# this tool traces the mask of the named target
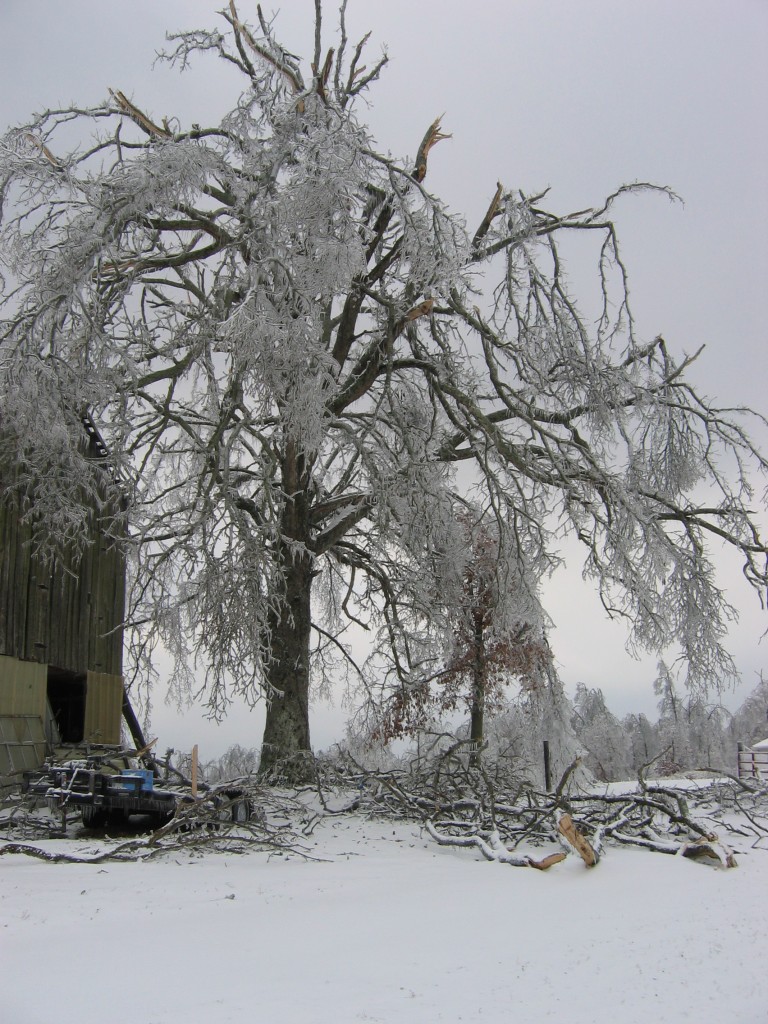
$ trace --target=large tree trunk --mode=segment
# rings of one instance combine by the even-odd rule
[[[311,505],[310,485],[312,460],[306,458],[295,438],[287,435],[281,461],[281,483],[286,500],[281,517],[281,532],[283,540],[276,553],[284,586],[279,603],[270,621],[271,662],[266,676],[273,693],[268,706],[259,770],[269,771],[279,762],[289,762],[284,769],[298,781],[310,773],[310,743],[308,710],[310,675],[311,591],[315,562],[305,547],[310,536],[309,513]]]
[[[277,693],[269,702],[259,767],[263,771],[272,769],[279,761],[293,760],[286,768],[294,776],[305,774],[309,766],[310,741],[308,707],[310,675],[311,589],[313,574],[312,559],[308,556],[299,556],[291,560],[288,554],[284,568],[285,594],[279,610],[274,615],[271,642],[273,660],[268,672],[268,681]]]
[[[475,612],[474,619],[474,650],[470,720],[470,737],[471,743],[469,765],[479,765],[481,756],[480,752],[484,739],[484,720],[486,688],[486,666],[483,617],[481,612]]]

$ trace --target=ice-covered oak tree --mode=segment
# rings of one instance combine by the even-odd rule
[[[247,27],[231,2],[218,29],[171,36],[169,59],[184,67],[201,51],[213,52],[242,75],[243,91],[218,125],[153,120],[140,103],[115,90],[100,106],[50,110],[5,135],[0,145],[2,300],[0,412],[4,497],[23,501],[47,538],[77,538],[86,510],[105,495],[80,442],[84,409],[101,425],[128,508],[134,567],[130,618],[145,641],[161,638],[175,656],[180,679],[198,655],[210,707],[222,710],[233,692],[269,699],[262,763],[309,748],[308,701],[311,674],[345,649],[345,622],[370,629],[383,679],[408,688],[439,664],[451,629],[445,598],[460,589],[467,549],[455,518],[456,497],[470,489],[498,524],[500,572],[525,580],[534,607],[537,580],[555,564],[557,537],[568,530],[583,543],[586,568],[610,613],[627,617],[635,644],[655,651],[678,643],[695,681],[728,674],[731,665],[721,645],[729,608],[713,577],[707,541],[724,542],[741,553],[748,584],[766,586],[766,553],[751,516],[747,463],[766,468],[739,419],[711,407],[687,382],[688,357],[677,360],[664,340],[636,338],[611,210],[635,185],[588,209],[562,216],[545,211],[543,198],[478,180],[491,199],[481,224],[469,228],[429,191],[427,168],[444,133],[436,120],[411,160],[382,156],[358,115],[360,97],[378,77],[385,60],[363,67],[363,46],[347,39],[343,11],[333,49],[325,49],[318,0],[314,53],[306,65],[281,46],[266,19]],[[559,238],[580,233],[596,240],[595,282],[602,312],[595,324],[581,316],[562,273]]]

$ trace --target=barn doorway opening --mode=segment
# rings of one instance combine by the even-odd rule
[[[84,735],[87,677],[85,673],[76,673],[49,666],[47,677],[47,691],[48,701],[59,732],[61,742],[67,744],[82,743]]]

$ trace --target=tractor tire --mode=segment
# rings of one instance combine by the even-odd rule
[[[108,817],[108,812],[103,808],[97,807],[91,804],[84,804],[81,808],[82,823],[87,828],[101,828],[106,825]]]

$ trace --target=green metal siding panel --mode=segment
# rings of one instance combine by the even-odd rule
[[[38,769],[45,759],[46,747],[42,721],[36,716],[0,716],[0,794],[19,785],[20,781],[19,772]]]
[[[47,666],[33,662],[24,662],[12,657],[0,656],[0,715],[28,715],[40,717],[41,723],[45,718],[47,685]]]
[[[123,676],[88,671],[87,684],[84,735],[84,742],[98,744],[119,745],[121,738],[122,703],[123,699]]]

